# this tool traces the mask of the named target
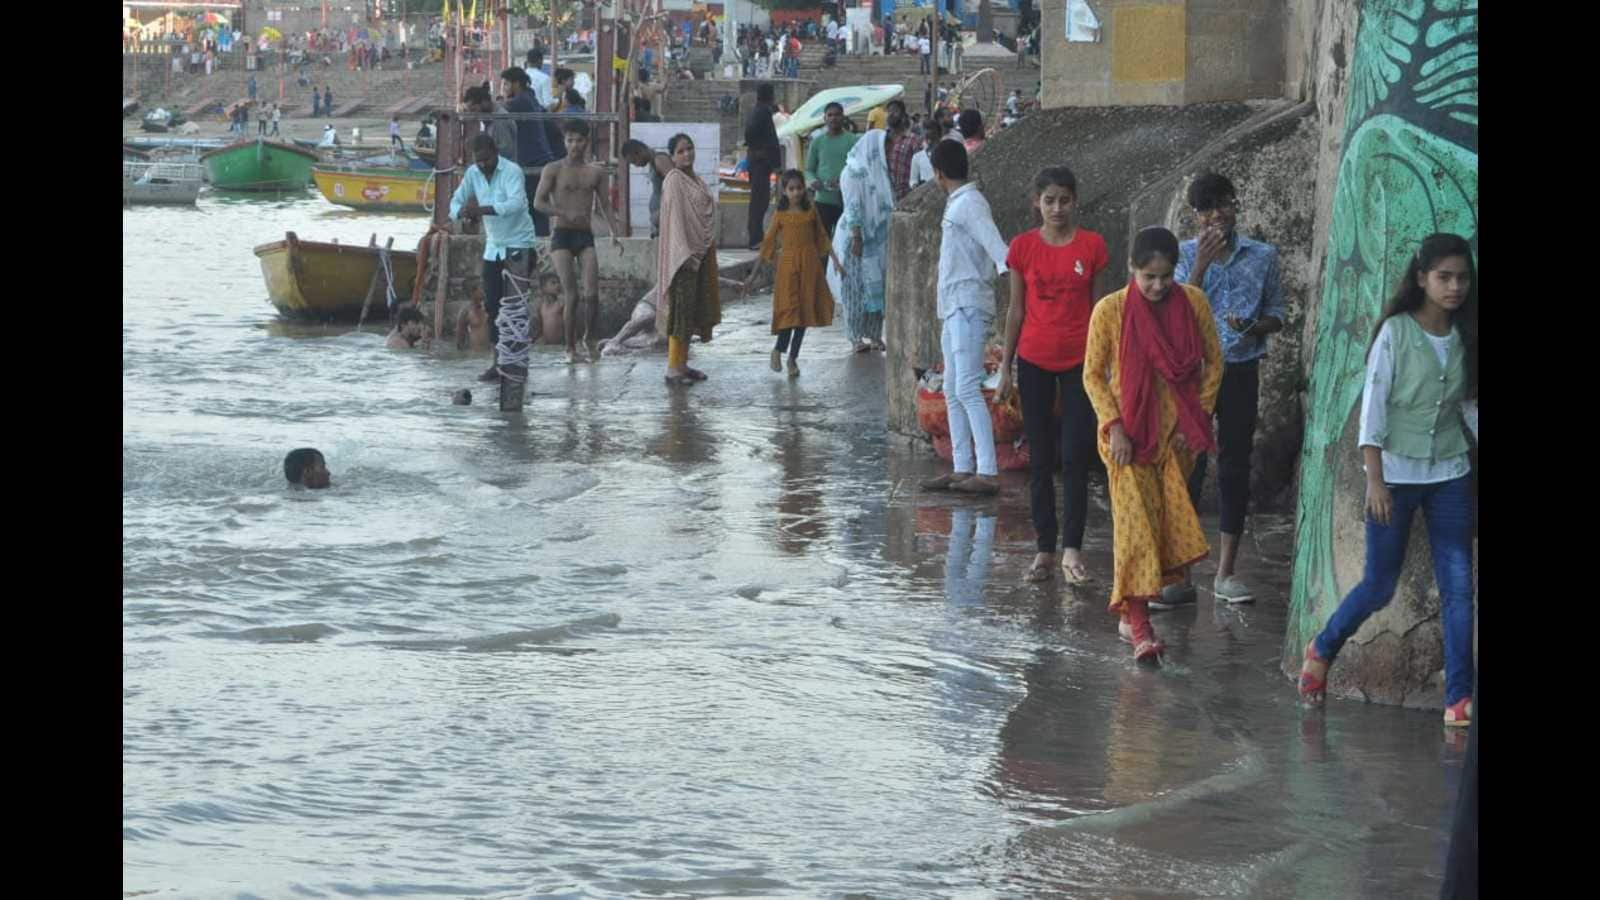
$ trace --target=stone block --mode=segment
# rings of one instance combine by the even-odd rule
[[[1111,104],[1121,106],[1177,106],[1184,102],[1184,84],[1181,80],[1161,83],[1137,83],[1113,82],[1111,86]]]

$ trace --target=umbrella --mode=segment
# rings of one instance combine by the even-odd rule
[[[203,26],[227,26],[230,24],[227,18],[215,12],[206,12],[196,18],[196,23]]]
[[[374,29],[365,26],[353,29],[353,40],[366,40],[370,42],[383,41],[383,34]]]
[[[265,26],[260,31],[260,36],[265,38],[270,41],[277,41],[282,39],[283,35],[279,30],[271,26]]]

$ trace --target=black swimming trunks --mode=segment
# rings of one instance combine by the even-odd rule
[[[549,248],[552,252],[565,250],[575,254],[595,246],[595,239],[593,234],[590,230],[565,228],[559,226],[552,229]]]

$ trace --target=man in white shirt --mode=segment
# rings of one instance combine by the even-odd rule
[[[975,495],[992,495],[998,492],[998,469],[989,409],[982,393],[984,345],[995,314],[994,275],[1006,273],[1008,246],[994,224],[988,202],[973,184],[968,183],[968,154],[960,142],[937,141],[931,159],[935,179],[948,196],[943,215],[938,267],[937,312],[942,324],[941,344],[944,364],[944,391],[953,452],[953,472],[922,482],[923,490],[946,490]]]
[[[925,33],[917,39],[920,67],[919,74],[931,74],[931,54],[932,44],[929,37]]]
[[[922,183],[934,180],[934,174],[930,155],[931,151],[940,141],[943,134],[943,127],[937,119],[931,119],[923,125],[924,146],[912,156],[909,186],[914,189]]]
[[[542,49],[536,47],[529,50],[526,56],[526,64],[525,68],[529,76],[532,92],[542,108],[547,110],[553,105],[551,76],[543,71],[544,55]]]

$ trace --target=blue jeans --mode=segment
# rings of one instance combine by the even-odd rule
[[[1437,584],[1440,591],[1446,679],[1445,701],[1448,706],[1473,693],[1473,604],[1472,561],[1473,502],[1469,475],[1436,484],[1390,485],[1393,507],[1389,526],[1374,523],[1369,513],[1366,522],[1366,562],[1363,580],[1345,597],[1315,641],[1317,653],[1330,663],[1367,618],[1388,604],[1394,595],[1405,556],[1414,513],[1420,508],[1425,517]]]

